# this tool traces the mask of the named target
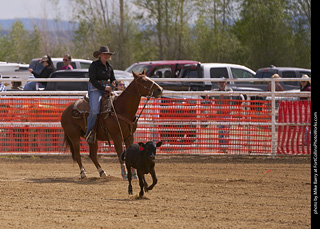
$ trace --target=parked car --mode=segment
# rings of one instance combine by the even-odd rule
[[[0,60],[0,73],[11,72],[18,71],[19,69],[19,65],[18,63],[14,63],[2,62]]]
[[[220,63],[200,63],[195,65],[187,65],[183,66],[180,72],[179,78],[202,78],[206,79],[215,78],[219,78],[223,77],[227,79],[246,78],[255,78],[255,72],[247,67],[241,65]],[[217,87],[217,83],[205,82],[192,83],[186,82],[181,82],[182,85],[188,86],[190,90],[199,91],[206,90],[210,90]],[[229,82],[228,85],[236,91],[242,91],[248,89],[245,87],[252,88],[254,82]]]
[[[184,60],[164,60],[162,61],[152,61],[138,62],[132,65],[125,70],[125,71],[130,72],[134,71],[135,72],[141,72],[145,70],[147,76],[151,78],[176,78],[178,77],[182,67],[186,64],[195,64],[199,63],[198,61]],[[158,84],[167,90],[183,90],[186,88],[182,88],[180,83],[178,82],[158,82]]]
[[[88,69],[90,65],[93,62],[90,60],[80,59],[76,59],[72,58],[72,60],[71,64],[74,70],[75,69]],[[29,68],[32,68],[36,73],[40,74],[40,73],[44,67],[43,66],[41,63],[41,59],[43,58],[34,58],[36,59],[32,59],[29,65]],[[51,58],[53,62],[54,66],[57,70],[60,70],[63,65],[63,59],[62,57],[60,58]]]
[[[301,78],[301,76],[307,74],[310,78],[311,76],[311,70],[309,69],[300,68],[286,67],[277,67],[272,65],[269,67],[261,68],[257,70],[256,74],[256,78],[271,78],[273,74],[277,74],[282,78]],[[284,89],[285,90],[290,90],[299,89],[300,87],[300,82],[298,81],[292,81],[288,82],[280,82],[280,83]],[[264,89],[266,90],[267,86],[267,81],[264,85]]]
[[[48,82],[46,88],[46,90],[51,91],[84,91],[88,90],[88,82]],[[73,70],[60,70],[52,73],[49,78],[89,78],[89,74],[88,69],[75,69]],[[127,72],[118,70],[114,70],[116,80],[127,79],[133,79],[133,78],[132,74]],[[126,87],[130,82],[126,81],[125,82]]]
[[[182,66],[179,76],[179,78],[194,78],[215,79],[223,77],[227,79],[248,78],[246,79],[255,78],[255,72],[247,67],[241,65],[221,63],[197,63],[199,64],[186,65]],[[178,83],[181,84],[181,87],[191,91],[197,91],[212,90],[218,88],[218,82],[184,82],[182,81]],[[232,82],[228,82],[228,87],[232,88],[234,92],[235,91],[247,91],[258,92],[263,91],[262,86],[256,84],[252,81],[242,82]],[[254,96],[250,99],[261,99],[261,97]],[[245,93],[244,95],[245,99],[246,97]]]

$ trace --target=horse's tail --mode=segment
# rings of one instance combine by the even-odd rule
[[[125,161],[125,158],[126,150],[124,150],[120,157],[123,162]]]
[[[65,149],[68,149],[69,148],[72,154],[72,157],[75,162],[75,157],[74,150],[72,144],[72,143],[69,138],[65,133],[64,135],[64,139],[63,143],[65,147]]]

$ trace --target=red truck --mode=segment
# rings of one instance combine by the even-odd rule
[[[147,76],[151,78],[178,78],[178,77],[180,73],[181,69],[183,69],[184,65],[194,64],[198,64],[199,62],[198,61],[186,60],[164,60],[160,61],[150,61],[138,62],[134,64],[133,64],[124,71],[133,72],[131,71],[137,72],[141,72],[145,70]],[[180,91],[189,90],[189,86],[183,87],[182,87],[181,83],[177,82],[158,82],[158,84],[167,90],[178,90]]]

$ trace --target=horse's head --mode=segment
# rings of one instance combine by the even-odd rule
[[[138,91],[141,96],[151,96],[156,98],[160,98],[161,97],[163,92],[163,88],[158,85],[158,84],[148,77],[146,76],[144,70],[142,73],[138,74],[137,74],[134,72],[132,72],[134,77],[134,80],[138,88]]]

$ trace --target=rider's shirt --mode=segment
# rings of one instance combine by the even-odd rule
[[[89,68],[89,75],[90,81],[94,87],[95,87],[100,90],[105,90],[105,86],[110,85],[115,79],[114,72],[112,67],[108,62],[107,60],[106,64],[107,62],[107,69],[103,63],[102,63],[100,59],[99,60],[92,62]]]

